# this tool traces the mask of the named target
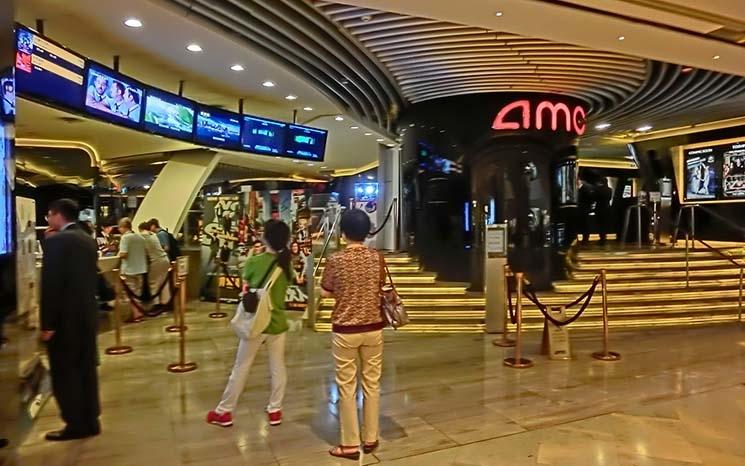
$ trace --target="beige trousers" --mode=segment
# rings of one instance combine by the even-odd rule
[[[356,334],[344,334],[334,333],[333,338],[333,354],[335,362],[336,380],[339,392],[339,404],[341,431],[341,446],[356,446],[360,444],[360,433],[356,400],[358,373],[358,359],[364,398],[363,416],[364,434],[364,442],[371,443],[377,441],[379,436],[379,415],[380,381],[382,369],[383,335],[381,330]]]
[[[170,267],[170,263],[167,259],[154,261],[149,264],[148,279],[149,283],[148,283],[152,298],[152,303],[166,305],[171,299],[170,287],[167,283],[159,295],[154,295],[165,280],[169,279],[168,271]]]

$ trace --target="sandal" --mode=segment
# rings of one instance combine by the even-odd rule
[[[345,446],[339,445],[329,450],[329,454],[335,457],[353,460],[359,460],[360,456],[359,446]],[[354,448],[354,451],[350,450]]]
[[[363,452],[366,454],[370,454],[374,452],[379,446],[379,441],[376,441],[371,443],[365,442],[363,445]]]

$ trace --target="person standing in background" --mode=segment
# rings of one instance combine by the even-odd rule
[[[50,227],[56,232],[45,240],[42,271],[41,306],[41,339],[47,344],[54,397],[58,404],[66,428],[46,434],[46,440],[61,441],[90,437],[100,434],[99,416],[100,412],[97,371],[98,358],[96,341],[98,322],[96,294],[97,284],[97,249],[94,240],[80,229],[76,222],[79,212],[78,204],[69,199],[60,199],[50,204],[47,219]]]
[[[363,439],[362,450],[367,454],[371,453],[379,446],[379,414],[380,382],[383,358],[383,335],[382,330],[385,326],[381,311],[381,289],[385,282],[386,275],[384,258],[379,252],[365,246],[364,242],[369,235],[371,224],[369,216],[359,208],[345,211],[341,218],[341,232],[348,247],[328,259],[321,283],[321,296],[334,298],[332,350],[335,365],[336,381],[339,392],[339,418],[341,426],[341,443],[329,451],[332,456],[357,460],[360,456],[360,428],[358,423],[357,394],[358,378],[362,385],[364,398],[363,415]]]
[[[591,225],[590,220],[590,216],[594,199],[594,191],[592,185],[588,182],[582,179],[581,185],[578,191],[578,218],[579,232],[582,236],[581,243],[583,245],[588,245],[590,236]]]
[[[119,255],[121,259],[121,265],[120,269],[121,273],[125,278],[125,284],[135,296],[142,296],[144,288],[145,276],[148,270],[148,262],[146,250],[146,241],[144,237],[132,231],[132,223],[130,219],[126,217],[120,220],[118,225],[121,235]],[[134,323],[143,322],[144,316],[138,307],[136,302],[132,301],[132,317],[127,322]]]
[[[157,235],[151,232],[151,225],[147,222],[143,222],[138,227],[141,235],[145,238],[146,242],[145,248],[148,261],[148,286],[155,305],[154,310],[159,312],[170,302],[171,298],[170,284],[168,283],[169,277],[170,262],[167,254],[163,249]]]
[[[595,199],[596,205],[595,209],[598,229],[599,230],[600,240],[599,244],[602,246],[606,244],[607,233],[609,229],[611,218],[611,202],[613,193],[612,189],[608,186],[608,182],[605,177],[601,177],[595,188]]]

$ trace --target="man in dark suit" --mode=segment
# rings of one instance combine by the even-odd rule
[[[62,430],[48,433],[45,439],[56,441],[79,439],[97,435],[101,432],[98,418],[100,414],[97,372],[97,307],[96,296],[97,274],[97,248],[94,240],[83,232],[76,223],[79,213],[78,204],[70,199],[60,199],[50,204],[47,218],[50,228],[55,232],[45,240],[42,271],[41,312],[42,340],[47,343],[53,389],[62,417],[67,426]]]
[[[607,233],[610,228],[611,218],[611,202],[613,194],[612,190],[608,185],[607,178],[603,177],[602,176],[595,187],[596,215],[597,223],[600,236],[600,244],[601,246],[606,244]]]

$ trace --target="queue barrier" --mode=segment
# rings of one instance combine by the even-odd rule
[[[115,340],[114,345],[105,349],[105,353],[109,355],[121,355],[131,353],[133,350],[132,346],[124,345],[122,342],[122,323],[120,306],[121,284],[121,279],[119,275],[119,270],[115,268],[114,272],[119,279],[115,284],[115,301],[113,313],[113,321]]]
[[[174,308],[174,316],[177,322],[179,337],[179,358],[178,362],[167,365],[168,372],[175,373],[185,373],[193,371],[197,369],[197,363],[186,361],[186,330],[187,328],[185,320],[186,306],[186,297],[187,287],[186,285],[187,275],[181,276],[175,272],[173,276],[178,288],[178,304]]]
[[[215,260],[214,276],[215,278],[215,311],[208,314],[208,317],[214,319],[222,319],[229,315],[221,310],[221,286],[220,279],[223,274],[224,273],[227,278],[227,267],[218,256]]]
[[[561,307],[570,308],[582,303],[580,309],[571,317],[565,320],[559,320],[549,314],[546,304],[541,303],[532,287],[526,283],[524,274],[520,272],[510,273],[509,266],[505,266],[505,295],[507,302],[507,312],[504,313],[505,323],[502,339],[494,342],[496,346],[514,346],[514,357],[504,359],[504,365],[513,368],[528,368],[534,366],[532,361],[522,357],[522,326],[523,298],[530,300],[540,311],[546,320],[559,327],[567,326],[576,321],[587,309],[598,287],[601,286],[603,327],[603,350],[591,354],[593,358],[604,361],[616,361],[621,358],[620,354],[609,350],[609,322],[607,292],[607,274],[604,269],[596,276],[588,290],[567,305]],[[512,341],[506,336],[508,332],[507,327],[508,319],[516,328],[516,335],[513,345],[508,343]],[[513,304],[513,289],[516,295],[514,307]],[[510,282],[511,276],[514,280],[514,287]]]

